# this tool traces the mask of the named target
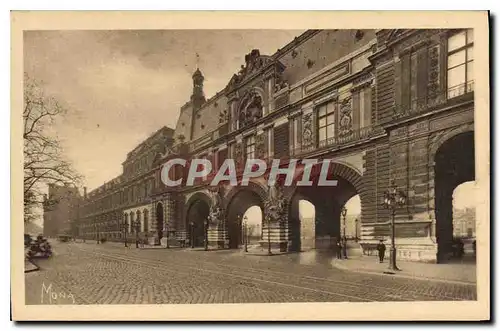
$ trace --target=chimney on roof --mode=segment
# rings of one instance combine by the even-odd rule
[[[86,200],[87,196],[87,187],[83,187],[84,193],[84,197]]]

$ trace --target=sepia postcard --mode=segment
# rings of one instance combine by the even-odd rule
[[[428,320],[481,321],[490,320],[490,192],[489,17],[487,12],[326,12],[50,12],[12,12],[11,255],[12,319],[19,321],[66,320],[101,321],[424,321]]]

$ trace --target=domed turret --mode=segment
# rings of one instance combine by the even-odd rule
[[[195,72],[194,72],[192,76],[193,82],[193,93],[191,97],[191,99],[193,103],[193,108],[196,109],[201,107],[201,106],[206,100],[204,95],[203,88],[204,77],[201,71],[200,71],[198,67]]]

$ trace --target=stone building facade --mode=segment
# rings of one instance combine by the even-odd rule
[[[339,184],[335,187],[285,187],[282,192],[286,216],[280,220],[266,220],[262,225],[262,244],[284,251],[297,251],[330,247],[341,234],[341,209],[349,199],[359,194],[361,203],[360,230],[362,242],[374,242],[389,235],[390,214],[380,204],[391,181],[407,195],[407,204],[396,213],[396,237],[399,259],[443,262],[451,249],[452,225],[452,194],[455,187],[465,181],[474,180],[474,124],[473,33],[467,30],[308,30],[271,55],[260,54],[259,50],[252,50],[245,57],[245,62],[224,88],[208,100],[203,93],[204,76],[199,68],[193,75],[193,94],[181,110],[175,130],[165,129],[171,142],[164,151],[148,161],[144,172],[134,172],[137,158],[133,151],[124,164],[124,174],[88,196],[84,214],[86,221],[80,224],[83,234],[92,236],[94,224],[111,226],[107,232],[115,238],[120,238],[119,223],[125,220],[130,226],[130,219],[141,221],[140,231],[158,239],[164,237],[201,246],[207,236],[209,246],[216,248],[237,248],[242,242],[242,221],[246,210],[255,205],[265,211],[270,192],[264,178],[253,179],[247,187],[225,184],[215,188],[209,185],[209,180],[200,180],[193,186],[166,187],[160,179],[161,165],[171,158],[208,158],[217,168],[229,157],[241,168],[246,159],[281,159],[281,167],[287,167],[290,158],[302,159],[313,158],[331,160],[330,171]],[[299,203],[308,200],[315,208],[315,222],[301,222]],[[187,170],[181,166],[172,168],[171,177],[184,178]],[[214,210],[218,210],[217,217],[209,217]]]
[[[136,238],[153,240],[158,237],[157,228],[164,226],[156,224],[155,219],[150,216],[154,207],[151,198],[159,187],[159,179],[156,175],[156,164],[158,160],[168,153],[173,143],[173,129],[162,127],[128,154],[122,165],[123,171],[121,175],[107,182],[89,193],[85,187],[83,200],[80,206],[80,217],[77,225],[79,237],[89,239],[105,238],[109,240],[122,240],[126,236],[133,242]],[[165,215],[169,214],[171,210],[165,209]]]

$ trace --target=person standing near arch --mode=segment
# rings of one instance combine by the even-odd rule
[[[379,259],[379,263],[383,263],[385,255],[386,248],[385,243],[384,245],[382,238],[379,242],[379,244],[377,246],[378,255]]]
[[[337,259],[342,259],[342,244],[340,239],[337,239],[336,244],[336,255]]]

